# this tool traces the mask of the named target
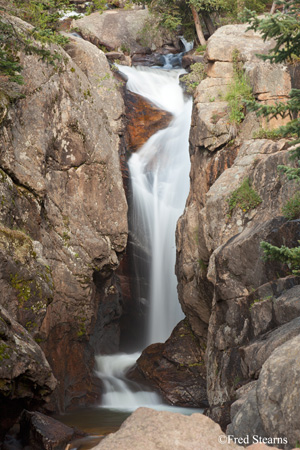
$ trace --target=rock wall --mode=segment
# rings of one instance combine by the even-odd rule
[[[21,55],[24,76],[23,97],[5,108],[0,128],[1,206],[0,246],[1,256],[1,303],[32,335],[42,348],[59,383],[56,392],[56,404],[62,409],[94,401],[99,397],[100,389],[93,375],[94,352],[113,352],[119,348],[119,319],[122,312],[122,300],[114,273],[127,242],[127,208],[119,162],[119,146],[123,131],[122,121],[124,112],[123,101],[103,52],[89,42],[73,38],[64,52],[62,48],[53,49],[63,57],[56,67],[43,63],[35,55]]]
[[[290,164],[288,144],[283,140],[275,141],[253,138],[253,132],[262,126],[252,112],[246,116],[242,124],[234,131],[229,123],[227,103],[222,100],[233,74],[232,55],[236,48],[256,98],[264,103],[270,103],[287,98],[293,81],[286,66],[275,66],[257,59],[254,53],[266,53],[272,44],[263,42],[259,35],[247,30],[245,25],[223,26],[209,39],[206,54],[209,75],[196,89],[190,138],[191,170],[191,188],[184,213],[179,221],[177,229],[177,263],[178,289],[180,302],[195,335],[202,341],[207,342],[206,362],[207,366],[207,391],[210,408],[209,414],[224,427],[234,419],[232,431],[239,436],[244,436],[259,417],[252,412],[253,419],[247,429],[240,426],[234,416],[241,402],[237,404],[230,419],[229,405],[236,399],[236,390],[259,377],[263,365],[277,347],[295,336],[299,318],[298,310],[285,317],[288,306],[282,298],[283,292],[296,288],[300,280],[280,263],[263,261],[260,243],[263,239],[275,245],[296,246],[300,236],[299,220],[289,221],[282,216],[282,207],[297,189],[297,185],[278,172],[277,167],[281,164]],[[255,206],[229,207],[230,195],[247,179],[259,198]],[[263,424],[266,435],[277,435],[278,418],[271,423]],[[245,412],[242,420],[244,425],[250,420]],[[273,128],[282,123],[273,121],[268,127]],[[293,434],[291,445],[297,443]],[[275,313],[280,303],[281,313]],[[273,393],[269,390],[266,395],[272,397]],[[252,401],[249,393],[247,405]],[[257,396],[260,407],[262,400]],[[267,367],[272,367],[271,359]]]

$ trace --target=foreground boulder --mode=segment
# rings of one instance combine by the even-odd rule
[[[49,400],[50,395],[56,387],[56,380],[42,350],[39,346],[33,339],[27,330],[12,318],[4,308],[0,306],[0,401],[1,405],[0,412],[0,439],[2,440],[5,431],[9,429],[22,411],[24,407],[37,407],[42,405]]]
[[[147,408],[139,408],[124,422],[119,431],[108,436],[93,450],[139,450],[142,448],[145,450],[157,450],[162,449],[166,450],[201,449],[209,450],[220,449],[239,449],[243,448],[227,441],[227,437],[222,432],[219,426],[210,419],[201,414],[194,414],[187,416],[177,413],[173,413],[165,411],[157,411]]]
[[[22,414],[20,422],[20,434],[22,438],[22,444],[25,446],[29,445],[31,450],[64,450],[69,442],[75,437],[76,433],[73,428],[67,426],[39,412],[30,412],[25,410]]]

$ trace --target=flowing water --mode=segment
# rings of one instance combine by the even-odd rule
[[[184,317],[177,297],[177,280],[175,274],[175,262],[176,254],[175,235],[176,223],[184,208],[189,189],[189,178],[190,162],[188,148],[188,141],[191,117],[192,99],[186,99],[179,83],[179,76],[186,72],[182,69],[168,70],[153,68],[119,66],[119,70],[127,77],[127,89],[144,97],[160,108],[172,113],[173,118],[169,126],[153,135],[142,148],[131,156],[128,163],[132,188],[132,208],[130,220],[131,238],[137,249],[136,254],[141,250],[145,256],[143,260],[137,256],[136,271],[144,274],[136,279],[142,279],[145,273],[149,285],[138,300],[148,306],[149,314],[146,345],[156,342],[165,342],[178,322]],[[121,354],[96,357],[98,373],[105,387],[101,406],[124,411],[133,410],[140,406],[150,406],[158,408],[166,408],[165,404],[157,394],[140,388],[136,383],[127,380],[126,373],[139,356],[139,352],[132,354]]]

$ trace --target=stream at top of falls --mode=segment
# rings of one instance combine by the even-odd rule
[[[61,418],[65,423],[71,423],[83,429],[82,420],[86,419],[85,430],[90,433],[101,429],[101,425],[95,427],[96,418],[102,422],[104,433],[114,431],[131,412],[141,406],[190,414],[203,411],[199,409],[174,407],[165,403],[157,393],[140,386],[137,382],[128,380],[126,374],[135,363],[144,347],[156,342],[165,342],[178,322],[184,318],[178,299],[175,271],[176,248],[175,233],[177,221],[184,209],[189,190],[189,173],[190,169],[189,146],[189,135],[192,105],[192,99],[186,98],[179,84],[179,75],[186,73],[183,69],[168,70],[160,68],[118,66],[119,71],[127,77],[127,89],[146,98],[157,107],[171,113],[173,117],[168,127],[155,133],[137,152],[132,154],[128,162],[131,183],[132,199],[129,218],[131,242],[135,249],[135,255],[132,270],[136,272],[136,279],[141,280],[146,278],[145,286],[138,286],[134,294],[138,301],[148,310],[148,319],[143,342],[137,344],[135,353],[128,354],[124,353],[96,356],[97,373],[103,384],[102,402],[98,408],[86,413],[79,412],[81,419],[76,422],[76,412]],[[166,62],[170,65],[170,57]]]

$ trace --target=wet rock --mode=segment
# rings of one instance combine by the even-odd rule
[[[128,146],[131,151],[135,151],[141,147],[153,134],[159,130],[167,127],[173,117],[171,113],[162,110],[158,108],[143,97],[127,90],[125,96],[125,97],[127,128],[127,134]]]
[[[35,407],[43,405],[48,401],[50,395],[56,386],[56,380],[42,350],[25,329],[9,315],[7,311],[0,305],[0,400],[1,404],[0,421],[0,433],[1,439],[6,431],[11,427],[20,414],[24,407]]]
[[[163,66],[164,62],[163,58],[162,58],[161,54],[155,53],[151,54],[139,53],[136,54],[132,56],[132,63],[133,65],[154,66]]]
[[[192,64],[199,63],[203,63],[204,61],[204,57],[201,55],[189,53],[186,54],[182,56],[182,66],[184,69],[188,69]]]
[[[22,441],[23,445],[30,445],[30,449],[35,450],[64,450],[67,444],[74,438],[75,434],[74,429],[69,427],[58,421],[39,412],[30,412],[25,410],[22,414],[20,422],[20,434],[22,437]]]
[[[193,333],[187,321],[181,321],[176,327],[165,344],[153,344],[146,348],[137,362],[138,369],[152,386],[162,394],[162,395],[169,403],[180,406],[200,406],[207,405],[206,386],[206,371],[204,358],[206,345],[204,340],[199,342]]]
[[[175,449],[177,450],[203,448],[209,450],[220,449],[236,449],[243,448],[231,443],[227,443],[227,438],[221,431],[220,427],[210,419],[201,414],[194,414],[187,416],[181,414],[164,411],[155,411],[148,408],[139,408],[125,421],[118,432],[111,434],[102,441],[94,450],[119,450],[136,450],[143,448],[146,450],[156,450],[160,449],[169,450]]]

